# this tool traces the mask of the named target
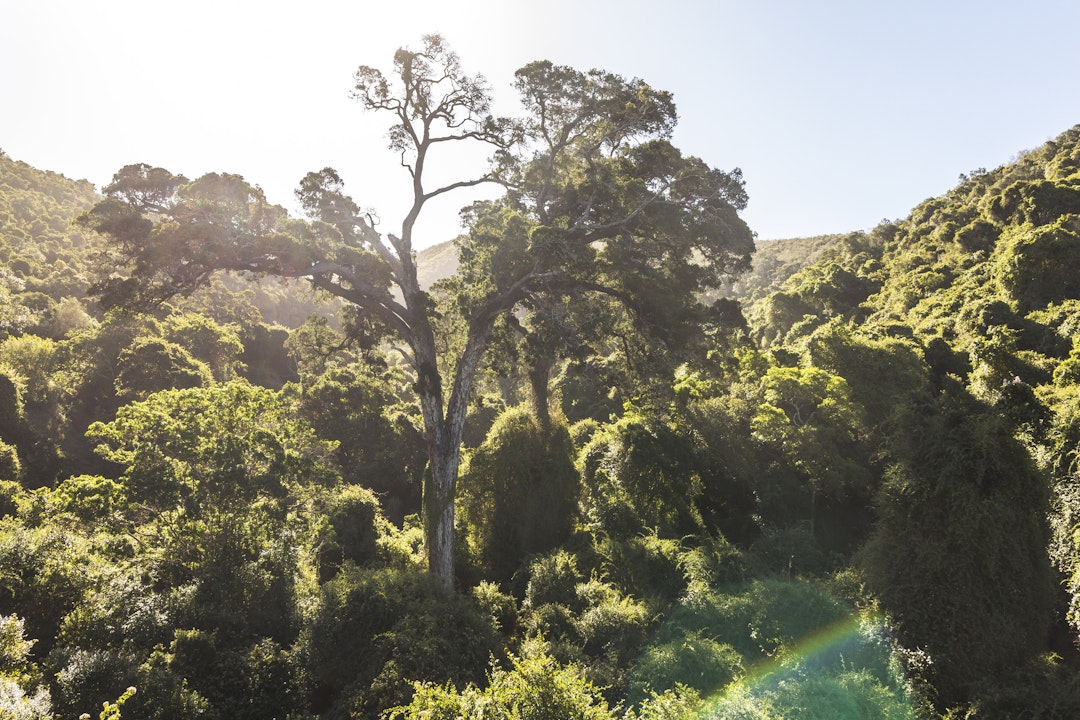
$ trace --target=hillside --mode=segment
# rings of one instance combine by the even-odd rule
[[[1054,647],[1070,647],[1080,626],[1080,556],[1076,474],[1080,299],[1080,129],[1079,125],[1009,165],[973,173],[946,195],[923,202],[905,219],[850,238],[846,245],[791,276],[750,310],[756,338],[806,366],[840,374],[888,436],[885,445],[895,462],[882,489],[897,506],[878,517],[879,531],[891,536],[872,538],[863,552],[871,585],[897,616],[900,632],[933,648],[949,627],[927,616],[917,619],[908,615],[924,602],[914,596],[921,574],[953,573],[953,598],[964,596],[963,583],[979,582],[954,560],[931,559],[935,522],[953,525],[939,537],[943,548],[971,541],[971,551],[989,561],[1000,533],[1006,533],[1011,553],[1028,532],[1028,568],[1047,562],[1042,538],[1049,537],[1048,553],[1071,608],[1054,631]],[[1001,526],[1001,515],[978,515],[996,502],[1030,503],[1029,528]],[[889,561],[907,536],[912,544],[910,561]],[[980,542],[970,534],[976,521],[998,526]],[[958,607],[944,595],[933,611],[942,617]],[[998,582],[1012,588],[1016,572],[1002,568]],[[937,398],[913,390],[929,380]],[[1049,513],[1049,527],[1039,529],[1042,513]],[[946,409],[948,402],[966,408],[958,414]]]
[[[84,181],[73,181],[55,173],[39,171],[0,152],[0,329],[10,333],[35,332],[52,336],[61,335],[73,326],[84,322],[76,300],[82,298],[93,278],[94,238],[73,226],[74,219],[100,199],[91,183]]]
[[[441,243],[425,248],[417,253],[418,277],[420,286],[426,289],[438,280],[452,276],[456,272],[458,267],[457,249],[452,240]]]

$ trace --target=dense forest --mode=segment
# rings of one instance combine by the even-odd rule
[[[398,52],[392,77],[361,67],[356,96],[367,109],[392,115],[391,142],[414,180],[422,176],[428,130],[494,147],[492,173],[507,195],[466,208],[461,238],[416,253],[410,225],[434,191],[405,180],[416,212],[385,235],[358,209],[331,168],[306,176],[296,194],[309,215],[294,218],[237,175],[213,174],[190,180],[161,168],[128,165],[103,189],[0,156],[0,718],[441,719],[1077,718],[1080,707],[1080,125],[1003,167],[964,174],[953,190],[867,232],[757,243],[737,214],[746,203],[740,173],[714,170],[670,145],[673,99],[639,81],[536,62],[517,73],[528,117],[518,123],[482,117],[487,99],[435,37],[419,53]]]

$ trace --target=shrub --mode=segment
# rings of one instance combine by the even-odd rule
[[[663,643],[649,646],[636,663],[630,683],[628,698],[633,704],[640,704],[654,691],[663,692],[683,684],[706,695],[740,678],[743,672],[742,657],[732,646],[707,636],[704,630],[695,630]]]
[[[510,669],[492,668],[487,687],[482,690],[472,684],[459,693],[448,685],[441,686],[429,683],[416,684],[412,703],[391,709],[386,716],[389,720],[457,720],[461,718],[513,718],[517,720],[615,720],[615,716],[595,686],[587,680],[581,668],[573,664],[560,665],[540,643],[529,643],[523,650],[522,657],[512,657]]]
[[[468,596],[447,595],[428,574],[418,570],[365,570],[347,565],[335,578],[325,584],[299,644],[312,685],[311,710],[328,718],[344,718],[354,713],[368,717],[387,707],[407,702],[412,691],[411,681],[467,683],[481,681],[491,656],[501,654],[501,644],[487,612]]]

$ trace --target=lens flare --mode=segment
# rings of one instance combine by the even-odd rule
[[[672,625],[657,632],[667,647],[678,646],[680,638],[696,638],[703,632],[712,632],[716,644],[732,651],[737,647],[742,657],[741,673],[729,683],[724,677],[714,677],[722,686],[710,687],[709,678],[687,672],[678,681],[695,689],[704,697],[694,717],[703,720],[860,720],[877,717],[887,720],[913,720],[915,716],[907,684],[883,619],[874,613],[855,611],[842,605],[817,586],[795,581],[754,581],[738,588],[711,592],[706,598],[695,601],[696,609],[682,607],[672,614]],[[698,656],[679,668],[709,667]],[[671,667],[652,679],[670,681]],[[639,669],[646,670],[650,663],[639,661]],[[697,648],[691,641],[682,646]]]

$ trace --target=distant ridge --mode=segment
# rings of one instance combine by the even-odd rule
[[[435,282],[455,274],[458,268],[457,250],[452,239],[426,248],[417,252],[418,280],[422,289],[427,289]]]

